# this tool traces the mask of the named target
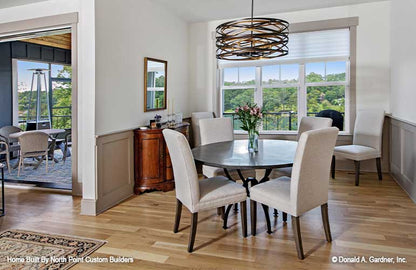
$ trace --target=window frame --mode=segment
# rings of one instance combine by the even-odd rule
[[[269,61],[261,65],[261,61],[245,62],[241,62],[233,64],[228,63],[219,67],[218,60],[215,67],[217,76],[217,97],[219,102],[215,109],[219,115],[223,116],[223,68],[235,67],[272,65],[280,65],[304,62],[299,71],[304,76],[299,76],[299,82],[304,89],[298,89],[298,122],[300,116],[307,113],[307,87],[312,83],[305,84],[305,62],[329,62],[344,61],[347,63],[346,70],[346,77],[345,96],[344,131],[340,132],[341,135],[352,135],[354,126],[356,111],[356,51],[357,29],[359,22],[359,17],[350,17],[345,18],[309,22],[295,23],[291,24],[289,29],[291,33],[296,33],[314,31],[322,31],[334,29],[349,29],[350,37],[350,49],[349,58],[343,57],[326,57],[322,58],[297,60]],[[261,130],[259,134],[268,134],[272,135],[287,134],[297,134],[297,131],[289,131],[279,130],[267,131]],[[256,78],[257,86],[254,90],[255,94],[260,88],[257,84],[262,82]],[[324,82],[325,86],[335,85],[338,82]],[[235,129],[234,134],[245,134]],[[291,87],[288,85],[279,85],[282,87]]]
[[[347,97],[350,93],[350,60],[346,58],[329,58],[325,62],[323,57],[317,61],[316,60],[312,61],[301,60],[296,63],[290,60],[290,64],[295,64],[299,65],[298,69],[299,71],[297,83],[281,83],[263,84],[262,69],[263,67],[276,65],[283,66],[288,64],[284,61],[268,61],[267,63],[255,65],[255,84],[249,85],[244,85],[224,86],[224,69],[231,68],[241,67],[238,63],[221,68],[219,68],[220,72],[220,102],[221,108],[220,115],[224,118],[224,91],[230,90],[247,89],[254,89],[254,95],[253,99],[255,103],[262,106],[263,102],[263,94],[264,88],[297,88],[297,114],[298,122],[299,124],[302,117],[307,116],[308,111],[307,104],[307,88],[317,86],[345,86],[344,100],[345,114],[344,122],[345,124],[344,129],[341,133],[350,134],[348,123],[349,118],[347,114]],[[340,62],[346,62],[345,82],[338,81],[306,82],[306,65],[310,63],[319,63]],[[258,131],[262,134],[297,134],[298,130],[263,130],[262,128]],[[240,130],[234,130],[234,134],[244,134],[244,132]]]

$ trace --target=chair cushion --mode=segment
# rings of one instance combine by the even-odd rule
[[[224,176],[225,174],[223,169],[221,168],[215,167],[204,165],[203,164],[202,171],[203,175],[209,178],[212,177],[218,176],[220,175]]]
[[[199,181],[200,195],[200,200],[197,206],[197,211],[211,209],[236,203],[246,200],[247,197],[245,188],[241,185],[229,180],[225,177],[221,176],[216,176],[218,177],[209,178]]]
[[[275,179],[284,176],[291,177],[292,171],[292,167],[286,167],[282,168],[278,168],[273,170],[270,176],[270,178]]]
[[[291,179],[284,176],[279,178],[270,180],[270,181],[260,184],[250,188],[250,199],[255,201],[269,206],[287,213],[291,215],[297,216],[295,209],[294,204],[291,203],[290,197],[290,193]]]
[[[341,146],[336,146],[334,149],[334,155],[337,157],[341,157],[349,159],[358,161],[376,158],[381,157],[381,154],[375,149],[370,147],[359,145],[345,145]]]

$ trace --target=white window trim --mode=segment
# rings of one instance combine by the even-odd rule
[[[359,17],[350,17],[344,18],[298,23],[290,24],[290,33],[296,33],[314,31],[320,31],[334,29],[350,28],[350,54],[349,61],[347,61],[347,70],[346,79],[349,84],[345,89],[345,110],[344,127],[345,131],[340,132],[340,135],[349,135],[353,134],[353,129],[355,121],[356,109],[356,51],[357,27],[359,24]],[[223,69],[237,65],[230,63],[223,63],[220,68],[218,64],[215,65],[215,72],[218,76],[216,91],[218,96],[219,104],[213,108],[216,111],[223,115],[223,89],[226,88],[222,86],[223,82]],[[298,100],[298,116],[302,115],[307,112],[306,105],[306,96],[300,96],[299,94],[306,95],[306,89],[300,89],[299,86]],[[338,61],[346,58],[340,57],[329,57],[323,59],[319,58],[311,59],[302,59],[306,62],[327,62]],[[260,134],[273,134],[277,135],[282,134],[297,134],[297,131],[282,131],[276,130],[274,131],[260,131]],[[283,65],[293,63],[299,63],[299,60],[288,60],[286,61],[281,61],[277,64]],[[247,63],[242,62],[237,66],[241,67],[248,66],[257,66],[255,62]],[[215,34],[213,31],[212,35],[214,47],[215,49]],[[273,62],[268,62],[260,65],[273,65]],[[237,130],[234,134],[243,134],[245,133]],[[299,76],[299,80],[304,80],[304,76]],[[301,84],[301,88],[303,86],[307,87],[305,83]],[[235,89],[242,89],[242,87],[238,87]],[[251,87],[244,86],[246,89]]]

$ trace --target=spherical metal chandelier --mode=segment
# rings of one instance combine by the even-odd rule
[[[287,21],[273,18],[253,18],[254,0],[252,0],[251,14],[251,18],[246,18],[223,23],[216,28],[216,53],[217,59],[230,60],[236,61],[241,60],[253,60],[274,58],[284,56],[288,54],[288,49],[287,45],[289,40],[288,31],[289,24]]]

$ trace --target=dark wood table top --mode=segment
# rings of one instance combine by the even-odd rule
[[[297,146],[297,142],[293,141],[279,140],[259,140],[259,148],[258,152],[252,153],[248,153],[248,140],[233,140],[235,141],[223,142],[204,145],[191,149],[195,160],[205,165],[230,169],[268,169],[285,167],[289,167],[293,165],[294,158]]]

